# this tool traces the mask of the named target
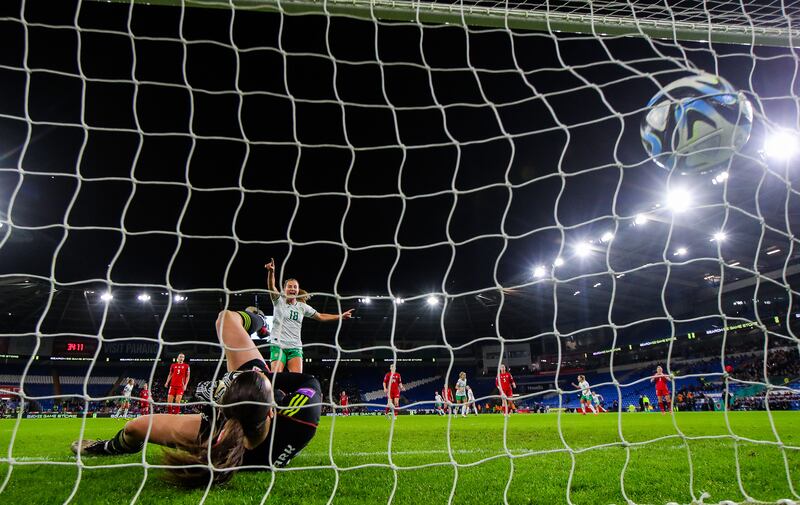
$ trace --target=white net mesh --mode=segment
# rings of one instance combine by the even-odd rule
[[[95,416],[115,412],[122,378],[151,383],[155,409],[165,409],[164,372],[178,352],[187,352],[198,381],[217,377],[223,365],[212,325],[218,311],[256,305],[269,312],[262,264],[275,256],[281,280],[298,276],[319,312],[335,314],[357,306],[356,319],[328,326],[307,324],[303,333],[306,370],[322,380],[325,409],[340,413],[338,391],[350,391],[352,411],[384,409],[380,382],[391,361],[406,375],[405,411],[434,410],[432,390],[455,385],[457,371],[468,369],[482,411],[499,403],[494,378],[503,359],[516,377],[518,406],[552,414],[534,426],[515,416],[465,431],[453,417],[417,440],[395,419],[374,432],[331,417],[306,453],[241,494],[251,500],[413,502],[424,492],[449,503],[470,500],[463,486],[480,482],[471,471],[490,472],[492,500],[518,504],[533,496],[564,502],[774,501],[799,499],[796,419],[771,410],[798,408],[799,342],[795,331],[797,179],[792,158],[781,159],[764,144],[778,131],[783,152],[798,145],[797,5],[780,2],[440,2],[249,2],[4,2],[0,9],[3,156],[0,171],[0,268],[4,306],[0,339],[4,423],[0,499],[21,500],[32,469],[55,468],[69,485],[52,502],[91,502],[100,470],[140,469],[128,501],[175,497],[153,489],[150,468],[162,466],[150,448],[134,460],[94,461],[28,449],[41,425],[25,424],[59,410],[82,418],[71,438],[94,438]],[[722,169],[686,176],[658,168],[642,147],[639,127],[649,99],[668,83],[699,71],[720,75],[745,94],[756,110],[751,139]],[[707,430],[674,413],[659,427],[623,411],[642,408],[656,364],[673,374],[671,402],[682,410],[720,410]],[[579,372],[604,396],[613,423],[596,427],[574,424]],[[652,492],[643,483],[666,469],[645,463],[647,450],[665,455],[671,475]],[[283,475],[305,473],[325,483],[317,489],[298,479],[281,486]],[[718,452],[727,473],[711,473],[700,460]],[[465,438],[486,432],[500,437],[490,449]],[[740,409],[766,409],[759,425],[737,416]],[[191,499],[216,499],[210,486]],[[736,486],[714,488],[725,478]]]

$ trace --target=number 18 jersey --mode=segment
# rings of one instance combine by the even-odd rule
[[[312,317],[317,314],[317,311],[303,302],[297,301],[293,304],[287,303],[284,296],[280,296],[272,302],[274,307],[273,316],[273,325],[271,337],[271,342],[283,348],[302,348],[301,334],[302,322],[305,317]]]

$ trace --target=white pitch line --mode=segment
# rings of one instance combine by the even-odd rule
[[[15,457],[11,458],[15,461],[24,462],[41,462],[60,461],[64,461],[61,459],[57,459],[50,457],[44,456],[46,457],[38,457],[18,456],[20,457]],[[3,462],[8,462],[8,458],[3,458]],[[74,456],[69,459],[76,459]]]
[[[478,449],[458,449],[450,451],[444,450],[426,450],[392,451],[391,456],[431,455],[442,454],[490,454],[503,455],[506,453],[502,450]],[[334,456],[345,457],[357,457],[388,456],[388,451],[376,451],[344,452],[334,451]],[[553,454],[554,449],[531,450],[521,449],[512,449],[508,451],[514,455],[522,455]],[[574,451],[587,452],[598,450],[624,450],[623,446],[607,446],[588,450],[585,448],[573,448]],[[314,452],[301,452],[298,458],[303,456],[312,457],[326,457],[330,454],[327,452],[316,451]],[[668,446],[659,446],[657,450],[686,450],[684,445],[675,444]],[[649,448],[646,446],[630,446],[631,450],[636,450]],[[568,452],[563,447],[554,450],[564,452]]]
[[[392,451],[391,456],[417,455],[448,454],[448,450],[413,450],[409,451]],[[385,451],[363,452],[342,452],[334,451],[334,456],[355,457],[362,457],[384,455],[388,456],[389,452]],[[493,452],[493,451],[482,449],[461,449],[452,451],[453,454],[467,454]],[[300,455],[315,456],[328,456],[329,452],[304,452]]]

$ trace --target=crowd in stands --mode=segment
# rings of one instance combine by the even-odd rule
[[[780,348],[769,351],[767,357],[767,372],[771,381],[777,378],[784,380],[800,377],[800,361],[797,357],[798,352],[796,348]],[[764,355],[761,351],[760,353],[749,353],[735,360],[734,359],[732,377],[739,380],[755,382],[764,382]]]
[[[0,418],[15,417],[17,416],[18,410],[20,403],[17,399],[12,398],[5,401],[0,401]]]
[[[800,410],[800,390],[794,390],[792,391],[784,391],[772,392],[767,396],[766,391],[756,395],[739,398],[734,399],[732,407],[735,410],[766,410],[767,403],[770,410]]]

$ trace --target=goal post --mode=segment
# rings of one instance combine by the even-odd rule
[[[800,43],[800,29],[790,21],[788,14],[778,6],[770,7],[766,16],[760,7],[754,14],[747,13],[747,3],[741,2],[740,13],[731,7],[732,2],[715,2],[687,7],[679,3],[673,8],[666,2],[662,5],[616,1],[599,2],[572,0],[557,2],[493,2],[491,6],[486,2],[473,1],[452,3],[398,0],[232,0],[133,0],[142,3],[173,6],[183,4],[190,7],[251,10],[284,13],[290,15],[319,14],[350,17],[368,20],[398,21],[500,28],[610,36],[646,36],[657,39],[736,44],[794,47]],[[712,8],[716,5],[721,6],[718,13]]]

